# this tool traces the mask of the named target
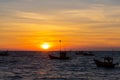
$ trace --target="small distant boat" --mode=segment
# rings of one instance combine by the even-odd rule
[[[59,41],[60,43],[60,56],[59,57],[51,55],[49,55],[49,58],[52,59],[65,60],[71,59],[65,55],[68,53],[65,51],[61,51],[61,40]]]
[[[95,55],[91,52],[80,51],[76,53],[76,55],[80,55],[87,56],[93,56]]]
[[[98,68],[99,67],[112,68],[113,68],[117,65],[119,64],[117,63],[113,63],[113,58],[111,57],[104,57],[104,61],[99,61],[101,60],[94,59],[94,61]]]
[[[0,52],[0,56],[8,56],[8,54],[9,56],[8,51],[2,51],[4,52]]]

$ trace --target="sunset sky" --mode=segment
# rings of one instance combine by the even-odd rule
[[[0,50],[42,50],[41,45],[47,42],[50,46],[49,50],[59,50],[59,40],[62,40],[62,49],[67,50],[120,50],[120,0],[0,0]]]

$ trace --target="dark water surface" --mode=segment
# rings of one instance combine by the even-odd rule
[[[105,56],[111,56],[113,57],[115,61],[113,62],[120,62],[120,55],[118,51],[110,52],[111,51],[103,52],[102,51],[92,52],[96,55],[94,56],[89,56],[75,55],[75,52],[69,52],[66,54],[72,58],[71,60],[50,60],[47,54],[54,53],[55,56],[58,53],[56,52],[45,52],[47,53],[41,52],[26,52],[18,51],[16,52],[7,52],[11,55],[7,56],[0,56],[0,80],[120,80],[120,67],[119,65],[117,66],[113,69],[97,68],[95,64],[94,63],[93,58],[99,58]]]

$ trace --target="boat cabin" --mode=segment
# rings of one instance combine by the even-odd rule
[[[104,62],[109,63],[113,63],[113,58],[111,57],[104,57]]]

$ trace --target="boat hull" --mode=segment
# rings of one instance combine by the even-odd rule
[[[64,60],[67,60],[71,58],[67,57],[58,57],[50,55],[49,54],[49,58],[52,59]]]
[[[106,62],[104,62],[94,59],[94,61],[97,67],[101,67],[110,68],[114,68],[115,66],[116,65],[117,65],[117,63],[115,64]]]
[[[9,56],[8,51],[4,51],[6,52],[2,52],[1,51],[0,56]]]

